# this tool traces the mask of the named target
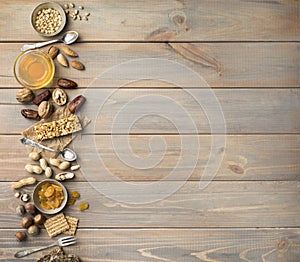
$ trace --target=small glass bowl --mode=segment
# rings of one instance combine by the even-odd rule
[[[55,71],[55,65],[51,57],[46,53],[40,50],[27,50],[29,51],[22,52],[16,59],[14,63],[14,75],[16,79],[22,86],[27,87],[34,90],[42,88],[51,85],[54,77]]]

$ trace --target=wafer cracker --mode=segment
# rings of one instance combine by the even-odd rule
[[[74,236],[76,232],[79,219],[77,218],[72,217],[68,216],[65,217],[69,225],[69,229],[64,232],[64,234],[69,235],[70,235]]]
[[[44,224],[45,227],[49,236],[52,237],[53,237],[62,233],[69,229],[70,227],[63,213],[61,213],[51,218],[47,219],[45,223]]]

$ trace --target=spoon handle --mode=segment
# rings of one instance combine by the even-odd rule
[[[60,39],[53,39],[55,40],[51,40],[46,42],[42,42],[34,44],[29,45],[25,44],[21,49],[21,51],[27,51],[27,50],[39,48],[53,43],[60,41]]]
[[[22,143],[26,145],[43,149],[53,152],[59,153],[61,151],[55,150],[57,149],[50,148],[38,143],[26,138],[22,138],[20,139],[21,143]]]

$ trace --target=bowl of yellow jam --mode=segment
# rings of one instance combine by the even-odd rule
[[[49,86],[51,85],[54,77],[55,71],[55,65],[51,57],[46,53],[40,50],[36,49],[34,50],[30,50],[23,52],[19,54],[15,61],[14,66],[14,75],[16,79],[22,86],[27,87],[34,90]]]

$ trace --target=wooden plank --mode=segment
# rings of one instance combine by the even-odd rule
[[[206,0],[199,2],[197,0],[181,1],[170,0],[162,2],[158,0],[151,1],[122,1],[112,2],[108,0],[100,1],[92,0],[85,4],[85,12],[91,12],[88,22],[69,19],[67,30],[77,30],[81,36],[81,41],[167,41],[171,40],[182,41],[294,41],[299,40],[299,8],[298,1],[286,0],[267,1],[243,0],[212,1]],[[0,41],[38,41],[45,40],[32,29],[30,23],[30,14],[39,1],[12,0],[6,2],[1,5]]]
[[[179,162],[181,151],[181,140],[179,136],[167,135],[152,136],[148,135],[114,136],[114,147],[112,143],[112,137],[108,135],[95,136],[95,150],[99,155],[92,155],[90,145],[83,139],[76,144],[76,151],[79,157],[78,162],[81,166],[81,171],[76,171],[76,181],[86,181],[84,174],[89,173],[88,181],[111,181],[110,177],[102,175],[110,172],[116,177],[128,181],[154,181],[163,179],[168,180],[183,180],[182,175],[176,173],[171,176],[168,176]],[[300,167],[299,163],[300,155],[300,135],[249,135],[239,136],[227,135],[226,140],[225,155],[220,164],[220,168],[216,174],[214,180],[281,180],[299,180]],[[25,163],[35,163],[29,160],[27,150],[19,141],[19,136],[8,136],[0,136],[0,173],[1,181],[11,181],[21,179],[28,174],[24,170]],[[196,138],[200,141],[198,162],[191,173],[187,167],[186,175],[190,174],[188,180],[199,181],[203,176],[204,169],[207,165],[208,156],[210,152],[211,136],[203,135]],[[123,154],[128,153],[127,141],[131,147],[132,153],[141,158],[149,157],[149,163],[155,157],[160,160],[146,168],[142,168],[127,161]],[[150,139],[163,139],[167,146],[160,161],[161,151],[160,147],[149,147]],[[195,137],[186,135],[185,138],[189,145],[188,156],[196,155],[191,144],[195,141]],[[221,155],[222,151],[219,147],[216,151]],[[59,173],[57,169],[53,167],[54,173]],[[102,167],[100,160],[104,163]]]
[[[184,182],[168,181],[157,184],[149,184],[145,187],[145,183],[104,182],[73,182],[64,183],[69,191],[78,190],[81,194],[80,200],[73,206],[66,208],[65,213],[80,218],[80,228],[89,227],[95,228],[112,227],[131,227],[136,228],[147,227],[174,227],[178,228],[185,227],[232,227],[236,228],[243,227],[297,227],[300,222],[300,208],[299,204],[300,198],[300,181],[278,182],[234,182],[211,182],[203,191],[199,187],[199,182]],[[12,228],[19,227],[20,219],[15,213],[15,208],[19,201],[15,198],[9,182],[0,182],[0,189],[0,228]],[[78,210],[79,204],[84,201],[89,201],[90,208],[84,212]],[[32,187],[24,189],[31,193]]]
[[[176,44],[158,43],[112,43],[108,44],[100,43],[80,43],[72,46],[80,54],[80,60],[85,64],[86,70],[82,72],[57,65],[56,77],[68,77],[78,82],[80,87],[92,86],[101,87],[118,87],[122,86],[141,87],[193,87],[250,87],[300,87],[299,69],[300,59],[300,43],[195,43],[191,44],[185,43]],[[6,61],[0,64],[0,87],[16,87],[20,86],[14,77],[12,67],[23,43],[1,43],[0,47],[2,51],[0,55],[0,61]],[[218,68],[213,64],[207,62],[207,56],[218,64]],[[99,82],[94,80],[100,78]]]
[[[197,90],[193,89],[120,89],[116,90],[108,89],[94,89],[88,88],[84,90],[73,90],[67,91],[71,99],[78,94],[83,94],[87,99],[85,106],[81,109],[81,113],[91,119],[92,123],[85,129],[85,133],[110,134],[125,134],[129,133],[134,134],[178,134],[229,133],[242,134],[281,133],[300,133],[300,89],[276,89],[271,92],[267,89],[242,89],[236,90],[216,89],[212,90],[204,89]],[[9,104],[0,104],[0,122],[6,124],[0,126],[0,134],[19,134],[34,122],[24,118],[20,113],[21,109],[28,107],[37,109],[35,106],[25,106],[19,103]],[[9,97],[8,101],[15,100],[15,90],[5,90],[3,97]],[[227,125],[225,129],[224,120]]]
[[[124,229],[81,229],[77,231],[78,244],[63,249],[68,253],[79,255],[82,261],[117,261],[121,262],[136,261],[187,261],[191,262],[195,261],[220,261],[225,262],[252,261],[278,262],[283,261],[297,261],[300,255],[300,239],[299,228],[292,229],[289,228],[285,229],[177,229]],[[38,246],[44,246],[50,243],[49,237],[44,233],[20,244],[14,240],[14,229],[5,229],[1,231],[0,240],[2,244],[0,248],[1,258],[8,262],[14,261],[13,254],[24,248],[34,248]],[[33,254],[27,257],[26,261],[31,262],[50,251],[48,250]]]

